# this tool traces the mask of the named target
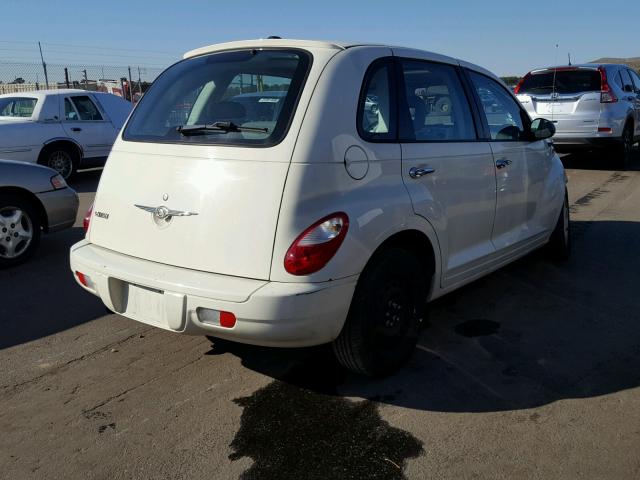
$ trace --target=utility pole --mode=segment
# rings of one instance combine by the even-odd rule
[[[568,65],[570,66],[572,65],[571,60],[571,55],[569,51],[568,56]]]
[[[85,69],[81,71],[83,74],[85,86],[85,90],[88,90],[88,83],[87,70]]]
[[[44,60],[41,45],[39,41],[38,44],[42,62],[45,78],[45,80],[46,88],[49,89],[48,77],[46,64]]]
[[[141,73],[139,65],[138,68],[138,76],[139,74],[138,83],[138,89],[140,94],[142,94],[141,83]]]
[[[128,68],[128,70],[129,78],[128,76],[129,82],[129,101],[133,103],[132,81],[131,69],[130,65]]]
[[[69,80],[68,69],[66,66],[64,69],[65,81],[67,88],[70,88],[70,84]]]

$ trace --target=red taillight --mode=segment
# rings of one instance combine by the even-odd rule
[[[524,76],[524,77],[520,79],[519,83],[517,85],[514,90],[514,94],[519,94],[521,88],[526,78],[527,79],[530,75],[530,73],[529,73]]]
[[[609,86],[607,78],[606,71],[603,67],[597,67],[600,74],[601,80],[601,98],[600,103],[614,103],[618,101],[618,99]]]
[[[348,216],[342,212],[337,212],[323,218],[312,225],[300,234],[292,244],[285,255],[284,264],[285,270],[292,275],[307,275],[315,272],[324,267],[335,254],[346,236],[349,224]]]
[[[92,204],[86,213],[83,219],[83,227],[85,234],[87,233],[89,228],[92,214],[93,210],[93,204]]]

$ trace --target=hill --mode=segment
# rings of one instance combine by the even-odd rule
[[[621,63],[626,64],[635,69],[640,71],[640,57],[624,58],[610,58],[606,57],[591,61],[591,63]]]

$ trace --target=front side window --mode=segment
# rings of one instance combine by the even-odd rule
[[[155,81],[153,86],[144,96],[132,115],[123,135],[124,140],[169,143],[216,144],[268,146],[276,144],[284,138],[291,121],[311,63],[311,55],[301,50],[252,49],[215,53],[191,58],[178,63],[168,69]]]
[[[453,66],[421,61],[405,60],[401,62],[406,98],[406,106],[408,111],[400,111],[400,115],[410,116],[410,121],[402,123],[401,140],[427,141],[467,141],[477,139],[470,108],[456,71]]]
[[[392,63],[388,58],[374,62],[368,70],[364,80],[358,112],[358,130],[364,139],[372,141],[389,140],[395,138],[395,119],[392,94]]]
[[[526,135],[523,119],[523,113],[515,99],[513,99],[506,89],[497,82],[484,75],[469,70],[470,78],[482,105],[484,114],[490,130],[491,139],[501,141],[511,141],[526,140]]]
[[[12,97],[8,98],[0,99],[0,117],[14,117],[27,118],[31,117],[37,103],[37,99],[24,97]]]

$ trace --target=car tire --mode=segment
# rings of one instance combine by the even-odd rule
[[[630,163],[633,144],[633,125],[628,121],[623,130],[621,138],[621,142],[617,150],[617,155],[619,167],[622,169],[627,169]]]
[[[77,171],[80,160],[80,158],[76,148],[65,145],[46,147],[41,154],[39,163],[55,170],[67,180],[71,178]]]
[[[9,193],[0,193],[0,239],[0,269],[15,266],[26,261],[33,255],[39,244],[41,233],[41,220],[32,202],[22,196]]]
[[[361,274],[345,324],[337,339],[333,343],[333,351],[339,363],[346,368],[356,373],[374,377],[391,374],[408,361],[415,349],[420,329],[427,314],[426,298],[430,282],[429,276],[420,260],[415,255],[396,247],[386,249],[375,257]]]
[[[564,201],[563,206],[547,246],[547,250],[551,259],[557,261],[562,261],[567,260],[570,254],[571,244],[570,212],[567,192],[565,191]]]

